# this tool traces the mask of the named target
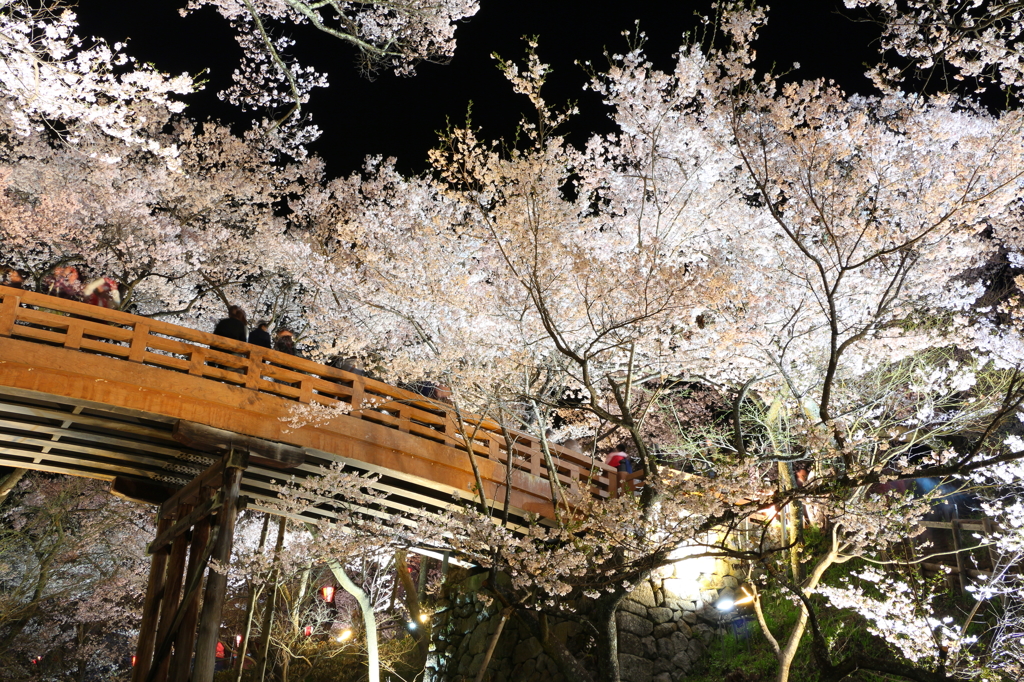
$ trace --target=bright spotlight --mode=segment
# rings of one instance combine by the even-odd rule
[[[424,624],[426,624],[427,623],[429,619],[429,615],[427,614],[421,614],[419,617],[419,621]]]
[[[735,606],[735,602],[731,599],[727,598],[724,598],[719,600],[716,604],[716,609],[720,611],[725,612],[732,610]]]
[[[340,633],[340,634],[336,639],[337,642],[343,642],[349,639],[354,635],[351,629],[346,629]]]

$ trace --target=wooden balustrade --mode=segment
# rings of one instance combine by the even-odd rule
[[[475,456],[506,464],[510,456],[512,468],[547,479],[549,475],[538,439],[522,432],[510,431],[513,443],[506,443],[501,427],[490,418],[462,414],[463,433],[450,406],[376,380],[291,355],[161,321],[22,290],[0,287],[0,336],[65,348],[76,351],[178,372],[299,403],[316,403],[329,406],[345,403],[350,406],[349,418],[370,422],[464,451],[471,450]],[[585,487],[597,498],[617,497],[624,479],[640,479],[642,473],[622,477],[610,466],[558,445],[549,444],[559,482],[574,493]]]

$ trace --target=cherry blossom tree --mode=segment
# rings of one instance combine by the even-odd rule
[[[774,553],[800,545],[793,536],[739,551],[705,538],[712,528],[731,528],[769,506],[794,508],[802,499],[817,506],[835,534],[833,547],[803,575],[798,551],[789,572],[768,571],[772,582],[801,603],[801,621],[779,648],[781,680],[785,680],[806,627],[821,640],[811,596],[835,564],[876,554],[892,540],[914,534],[927,505],[911,498],[874,498],[870,487],[886,480],[961,476],[1019,458],[995,437],[1024,401],[1019,373],[1021,345],[1018,330],[978,304],[986,288],[971,275],[1010,241],[1020,197],[1021,118],[1015,110],[992,115],[950,95],[909,97],[889,88],[874,97],[852,96],[823,81],[793,83],[756,75],[750,44],[765,14],[734,9],[723,14],[724,48],[682,47],[672,72],[658,72],[637,47],[619,56],[590,84],[612,108],[618,131],[574,149],[557,132],[567,115],[547,105],[540,90],[548,69],[531,49],[525,66],[500,62],[511,82],[534,106],[516,145],[490,142],[471,126],[449,131],[433,155],[435,175],[402,179],[388,162],[372,160],[363,174],[327,186],[312,228],[317,250],[336,264],[333,294],[342,319],[357,325],[368,349],[387,356],[392,376],[435,376],[453,386],[456,409],[505,410],[510,420],[542,437],[570,393],[583,417],[563,435],[597,440],[612,428],[629,437],[645,471],[645,486],[631,508],[586,509],[590,532],[565,515],[553,531],[540,530],[518,543],[484,519],[459,521],[466,534],[449,541],[481,562],[521,577],[508,601],[543,608],[570,594],[596,600],[600,680],[618,680],[613,617],[619,599],[685,543],[770,566]],[[643,430],[646,416],[672,385],[696,379],[734,398],[733,422],[716,434],[710,449],[716,482],[698,484],[677,475]],[[928,656],[897,667],[907,679],[944,679],[980,670],[975,659],[958,667],[943,657],[941,639]],[[827,647],[814,647],[825,679],[841,679],[854,666],[884,669],[896,660],[861,655],[834,661]],[[814,471],[813,483],[797,486],[792,466],[802,461]],[[552,485],[555,504],[583,505]],[[624,527],[635,546],[608,547]]]
[[[190,0],[184,14],[209,5],[231,23],[243,52],[242,64],[233,75],[235,84],[220,96],[243,108],[274,109],[284,106],[288,109],[281,120],[298,113],[307,101],[312,87],[327,87],[326,76],[296,62],[286,54],[295,41],[279,33],[280,29],[308,25],[357,50],[364,70],[369,74],[383,66],[391,67],[400,75],[410,75],[419,61],[451,59],[455,45],[454,33],[457,23],[474,15],[479,7],[476,0],[424,0],[374,1],[358,3],[336,0],[313,2],[306,0]]]
[[[74,141],[78,125],[93,125],[108,135],[133,146],[141,146],[168,159],[174,159],[174,147],[161,147],[152,137],[154,111],[181,112],[185,106],[174,96],[192,92],[195,86],[192,78],[187,75],[171,77],[147,65],[139,65],[125,53],[123,43],[111,45],[97,38],[88,43],[76,33],[78,26],[74,12],[57,2],[32,3],[21,0],[5,0],[0,6],[0,81],[3,85],[5,110],[14,132],[24,137],[42,130],[60,131],[68,140]]]
[[[5,679],[27,679],[34,668],[55,676],[74,675],[79,678],[98,674],[113,680],[128,673],[148,570],[144,539],[154,532],[147,510],[111,496],[102,485],[90,480],[35,473],[23,479],[3,508],[4,529],[0,537],[2,576],[0,580],[0,633],[5,667],[0,673]]]

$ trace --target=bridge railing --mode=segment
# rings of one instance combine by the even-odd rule
[[[490,418],[461,414],[461,423],[452,407],[382,382],[294,356],[173,324],[24,290],[0,287],[0,336],[55,346],[178,372],[290,400],[332,406],[341,402],[350,406],[349,417],[375,423],[456,448],[506,465],[511,454],[512,468],[546,479],[550,478],[538,438],[509,429],[511,443],[507,442],[499,424]],[[584,454],[549,443],[559,482],[573,492],[589,489],[598,498],[617,497],[624,483],[615,469]],[[622,475],[633,480],[643,474]]]

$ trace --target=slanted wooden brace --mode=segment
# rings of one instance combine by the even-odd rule
[[[202,590],[203,576],[211,560],[225,565],[230,559],[236,518],[245,501],[239,497],[240,483],[249,458],[247,450],[232,448],[222,458],[161,505],[158,517],[156,539],[149,545],[152,561],[132,682],[209,682],[213,679],[216,651],[227,584],[226,575],[209,570]],[[201,611],[199,596],[203,592]]]

